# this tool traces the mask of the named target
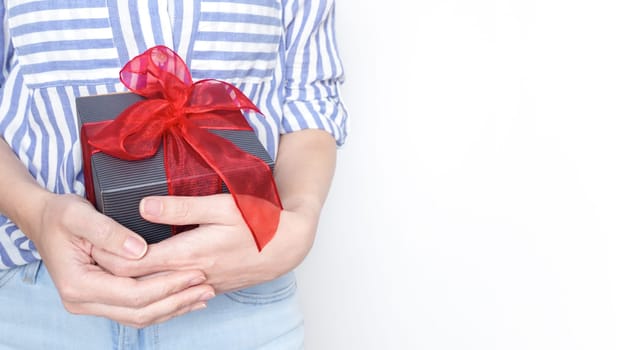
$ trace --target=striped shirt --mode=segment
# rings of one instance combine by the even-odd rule
[[[216,78],[236,85],[259,107],[265,117],[248,113],[247,118],[269,153],[275,158],[280,134],[311,128],[326,130],[334,136],[338,144],[342,144],[346,136],[347,116],[339,97],[338,87],[343,80],[343,72],[335,41],[333,0],[76,0],[37,1],[29,0],[4,0],[0,9],[3,26],[0,35],[0,87],[0,133],[38,182],[52,192],[84,194],[84,180],[74,101],[76,97],[127,91],[119,81],[119,72],[123,64],[152,46],[165,45],[175,50],[186,62],[194,79]],[[32,242],[6,217],[0,214],[0,269],[7,269],[40,259]]]

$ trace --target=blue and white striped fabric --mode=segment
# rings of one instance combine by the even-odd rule
[[[338,87],[343,79],[343,73],[335,42],[334,27],[334,4],[332,0],[184,0],[58,0],[54,1],[4,0],[0,9],[3,26],[0,36],[1,45],[0,133],[40,184],[57,193],[84,193],[81,153],[78,136],[74,100],[79,96],[126,91],[117,78],[119,71],[126,62],[154,45],[165,45],[174,49],[188,64],[194,79],[216,78],[235,84],[257,104],[265,116],[249,114],[249,120],[271,155],[275,158],[280,134],[308,128],[322,129],[332,133],[339,145],[345,141],[348,119],[339,97]],[[28,263],[39,258],[34,246],[10,220],[0,214],[0,270]]]

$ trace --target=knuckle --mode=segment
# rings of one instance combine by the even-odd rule
[[[172,207],[171,210],[171,215],[178,219],[185,219],[189,217],[190,213],[190,206],[187,199],[177,201]]]
[[[59,294],[64,303],[69,304],[79,301],[79,294],[78,289],[69,285],[61,285],[58,289]]]
[[[197,252],[198,253],[195,253],[197,262],[198,261],[200,261],[200,263],[204,271],[214,271],[217,266],[217,258],[213,256],[209,257],[204,257],[201,253]]]
[[[96,241],[105,242],[110,241],[114,236],[114,227],[110,222],[104,221],[105,222],[96,223],[93,228],[92,233]]]
[[[129,306],[136,308],[145,306],[148,304],[148,300],[143,296],[139,294],[136,294],[129,297]]]
[[[143,311],[139,311],[134,314],[134,315],[130,321],[130,322],[134,327],[138,328],[142,328],[146,327],[152,323],[153,317],[145,312]]]
[[[172,281],[169,283],[163,284],[153,289],[153,295],[148,299],[146,298],[141,300],[144,304],[140,306],[145,306],[150,303],[157,299],[161,300],[166,298],[181,290],[182,286],[186,285]]]

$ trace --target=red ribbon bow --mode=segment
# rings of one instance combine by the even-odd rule
[[[259,251],[269,242],[276,232],[282,207],[269,166],[260,159],[239,149],[235,144],[205,129],[252,130],[240,110],[260,111],[241,91],[230,84],[212,79],[206,79],[193,83],[187,66],[175,52],[164,46],[156,46],[129,61],[120,72],[120,79],[129,90],[146,98],[130,106],[116,118],[88,133],[89,155],[99,151],[124,160],[137,160],[153,157],[163,142],[165,167],[170,195],[203,195],[221,192],[221,180],[205,181],[206,166],[211,168],[226,185],[252,234]],[[85,165],[85,175],[90,177],[90,160]]]

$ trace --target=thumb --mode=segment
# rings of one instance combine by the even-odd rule
[[[96,247],[102,249],[119,256],[131,259],[141,259],[145,254],[148,247],[146,242],[141,236],[118,223],[112,219],[90,208],[87,215],[76,215],[76,228],[80,228],[74,234],[85,239]]]

